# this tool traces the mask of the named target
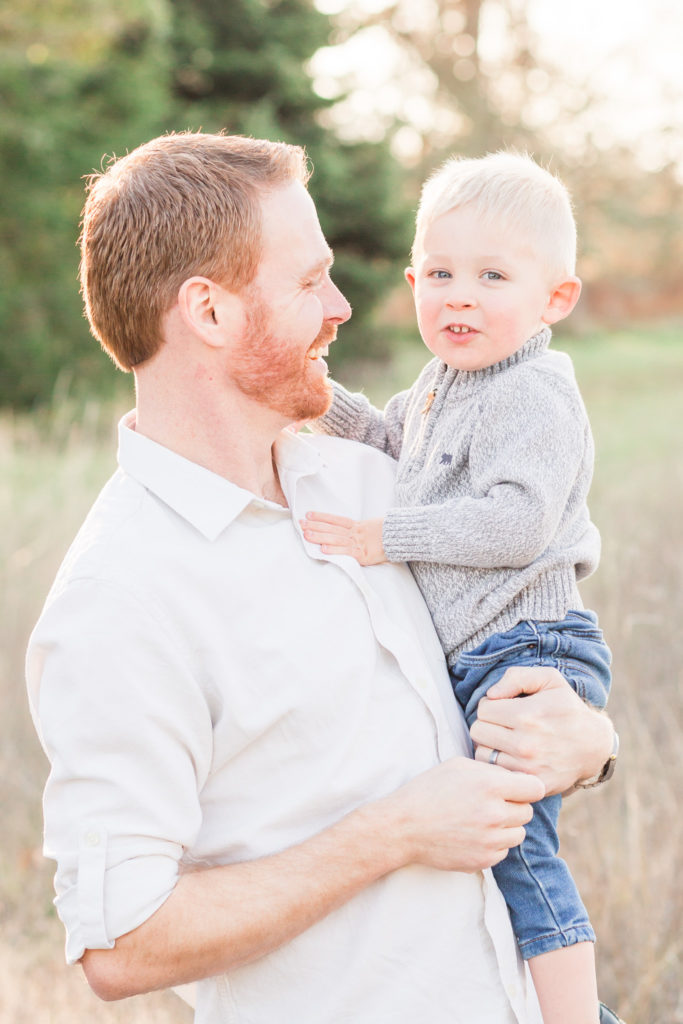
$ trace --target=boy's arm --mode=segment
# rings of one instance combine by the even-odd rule
[[[444,478],[444,499],[430,504],[389,509],[383,527],[383,546],[389,561],[423,561],[479,568],[523,568],[545,551],[556,532],[570,496],[580,509],[589,487],[592,465],[592,438],[578,395],[551,377],[545,388],[530,386],[503,392],[486,408],[482,409],[470,446],[468,469],[470,478],[467,495],[448,497],[449,480]],[[525,411],[520,419],[520,405]]]
[[[325,553],[352,555],[364,566],[386,561],[427,561],[442,564],[482,568],[525,567],[541,554],[552,540],[572,489],[578,486],[583,502],[590,482],[590,466],[586,470],[586,480],[577,481],[589,447],[593,450],[588,425],[578,397],[565,388],[552,387],[553,377],[545,391],[536,387],[505,394],[502,399],[482,410],[469,453],[470,495],[443,498],[443,502],[389,509],[383,520],[356,521],[322,512],[310,511],[301,525],[307,541],[321,544]],[[519,425],[519,404],[523,402],[526,413],[524,430]],[[445,490],[451,484],[445,477]]]
[[[333,401],[329,411],[324,416],[308,424],[314,432],[355,440],[381,450],[398,460],[403,440],[403,430],[410,392],[404,391],[392,397],[383,411],[374,407],[362,393],[349,393],[339,382],[333,381]]]

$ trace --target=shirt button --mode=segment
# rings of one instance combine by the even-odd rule
[[[85,846],[92,848],[96,847],[100,845],[101,838],[99,833],[95,832],[87,832],[84,838]]]

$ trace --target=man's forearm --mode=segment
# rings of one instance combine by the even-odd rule
[[[382,836],[381,815],[375,806],[355,812],[334,826],[298,846],[259,860],[182,873],[174,890],[160,909],[139,927],[118,939],[113,950],[88,950],[81,962],[91,987],[102,999],[115,999],[196,980],[226,972],[270,952],[296,936],[383,875],[400,866],[400,851],[388,847]]]
[[[531,802],[543,797],[543,785],[531,775],[505,772],[458,756],[418,776],[392,794],[355,811],[331,827],[294,848],[255,861],[212,868],[182,875],[175,889],[159,910],[140,926],[117,940],[113,950],[88,950],[81,961],[92,989],[103,999],[116,999],[224,973],[267,954],[289,941],[388,873],[413,862],[445,870],[476,871],[499,862],[524,836],[524,825],[532,818]]]

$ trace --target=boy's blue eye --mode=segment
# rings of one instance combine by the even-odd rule
[[[439,280],[446,279],[450,278],[451,275],[447,272],[443,270],[435,270],[430,272],[428,276],[430,276]]]
[[[494,271],[486,271],[483,275],[484,279],[495,281],[504,279],[503,278],[502,274]]]

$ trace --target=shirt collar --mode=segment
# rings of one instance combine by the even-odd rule
[[[252,503],[261,506],[278,507],[141,434],[135,431],[135,409],[124,416],[119,423],[118,463],[123,471],[142,485],[210,540],[214,540]],[[275,454],[283,489],[289,502],[293,486],[299,477],[314,473],[323,466],[322,457],[315,447],[290,431],[284,430],[275,443]]]
[[[274,449],[275,459],[284,492],[290,500],[290,492],[288,488],[288,482],[292,482],[301,477],[314,474],[324,467],[324,459],[310,437],[285,429],[279,435],[275,442]]]

